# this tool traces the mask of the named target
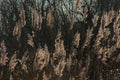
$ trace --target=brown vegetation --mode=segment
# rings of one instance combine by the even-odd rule
[[[75,15],[71,14],[72,18],[66,15],[62,9],[57,9],[61,7],[58,4],[57,6],[52,2],[48,0],[49,6],[44,10],[43,5],[45,8],[44,1],[42,3],[41,10],[37,9],[36,5],[30,6],[33,8],[29,10],[29,6],[33,3],[28,1],[30,0],[25,0],[27,1],[23,2],[21,7],[17,9],[15,5],[11,5],[12,10],[6,14],[3,14],[5,10],[4,9],[5,5],[3,4],[1,7],[1,11],[3,11],[2,16],[2,32],[0,35],[0,80],[120,80],[120,10],[116,10],[112,9],[108,11],[103,10],[102,12],[96,12],[92,13],[92,10],[90,10],[89,6],[85,4],[84,9],[81,16],[83,20],[79,21],[75,21]],[[77,0],[75,8],[79,12],[79,8],[82,8],[82,0]],[[12,2],[5,2],[9,4],[12,4]],[[52,6],[55,9],[51,9]],[[14,16],[16,17],[14,21]]]

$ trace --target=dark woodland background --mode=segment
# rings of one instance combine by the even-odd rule
[[[120,0],[1,0],[0,5],[0,80],[120,80]]]

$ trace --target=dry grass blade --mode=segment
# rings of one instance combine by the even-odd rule
[[[20,22],[17,22],[13,30],[13,35],[18,41],[20,39],[21,35],[21,29]]]
[[[77,0],[76,5],[76,10],[77,10],[81,8],[82,0]]]
[[[41,15],[41,14],[38,13],[37,10],[32,10],[32,14],[31,12],[32,18],[32,23],[33,29],[39,30],[40,32],[41,28],[42,20],[43,19]]]
[[[78,48],[80,40],[80,33],[77,32],[74,36],[73,45],[77,46],[75,47]]]
[[[39,49],[37,50],[34,61],[34,66],[35,70],[43,70],[44,67],[48,64],[49,60],[49,53],[46,45],[45,48]]]
[[[3,40],[0,44],[0,50],[2,53],[6,53],[7,51],[6,44],[5,46],[5,41]]]
[[[0,64],[1,66],[5,66],[9,59],[7,55],[9,54],[7,53],[2,53],[0,57]]]
[[[61,59],[59,63],[54,69],[56,75],[60,77],[63,75],[62,73],[66,64],[65,60],[63,59]]]
[[[27,51],[26,51],[23,56],[21,60],[19,60],[20,64],[21,64],[22,68],[25,72],[28,72],[28,69],[26,64],[28,59],[29,59],[29,56]]]
[[[33,36],[32,37],[29,33],[27,37],[28,37],[27,43],[32,47],[34,47]]]
[[[20,26],[23,27],[26,25],[26,24],[25,11],[23,7],[22,7],[20,11],[20,15],[19,13],[20,19]]]
[[[14,53],[10,60],[9,64],[9,68],[10,72],[13,72],[18,62],[17,56],[16,52],[15,55]]]
[[[54,17],[51,10],[49,10],[47,14],[47,25],[51,27],[51,29],[54,23]]]

